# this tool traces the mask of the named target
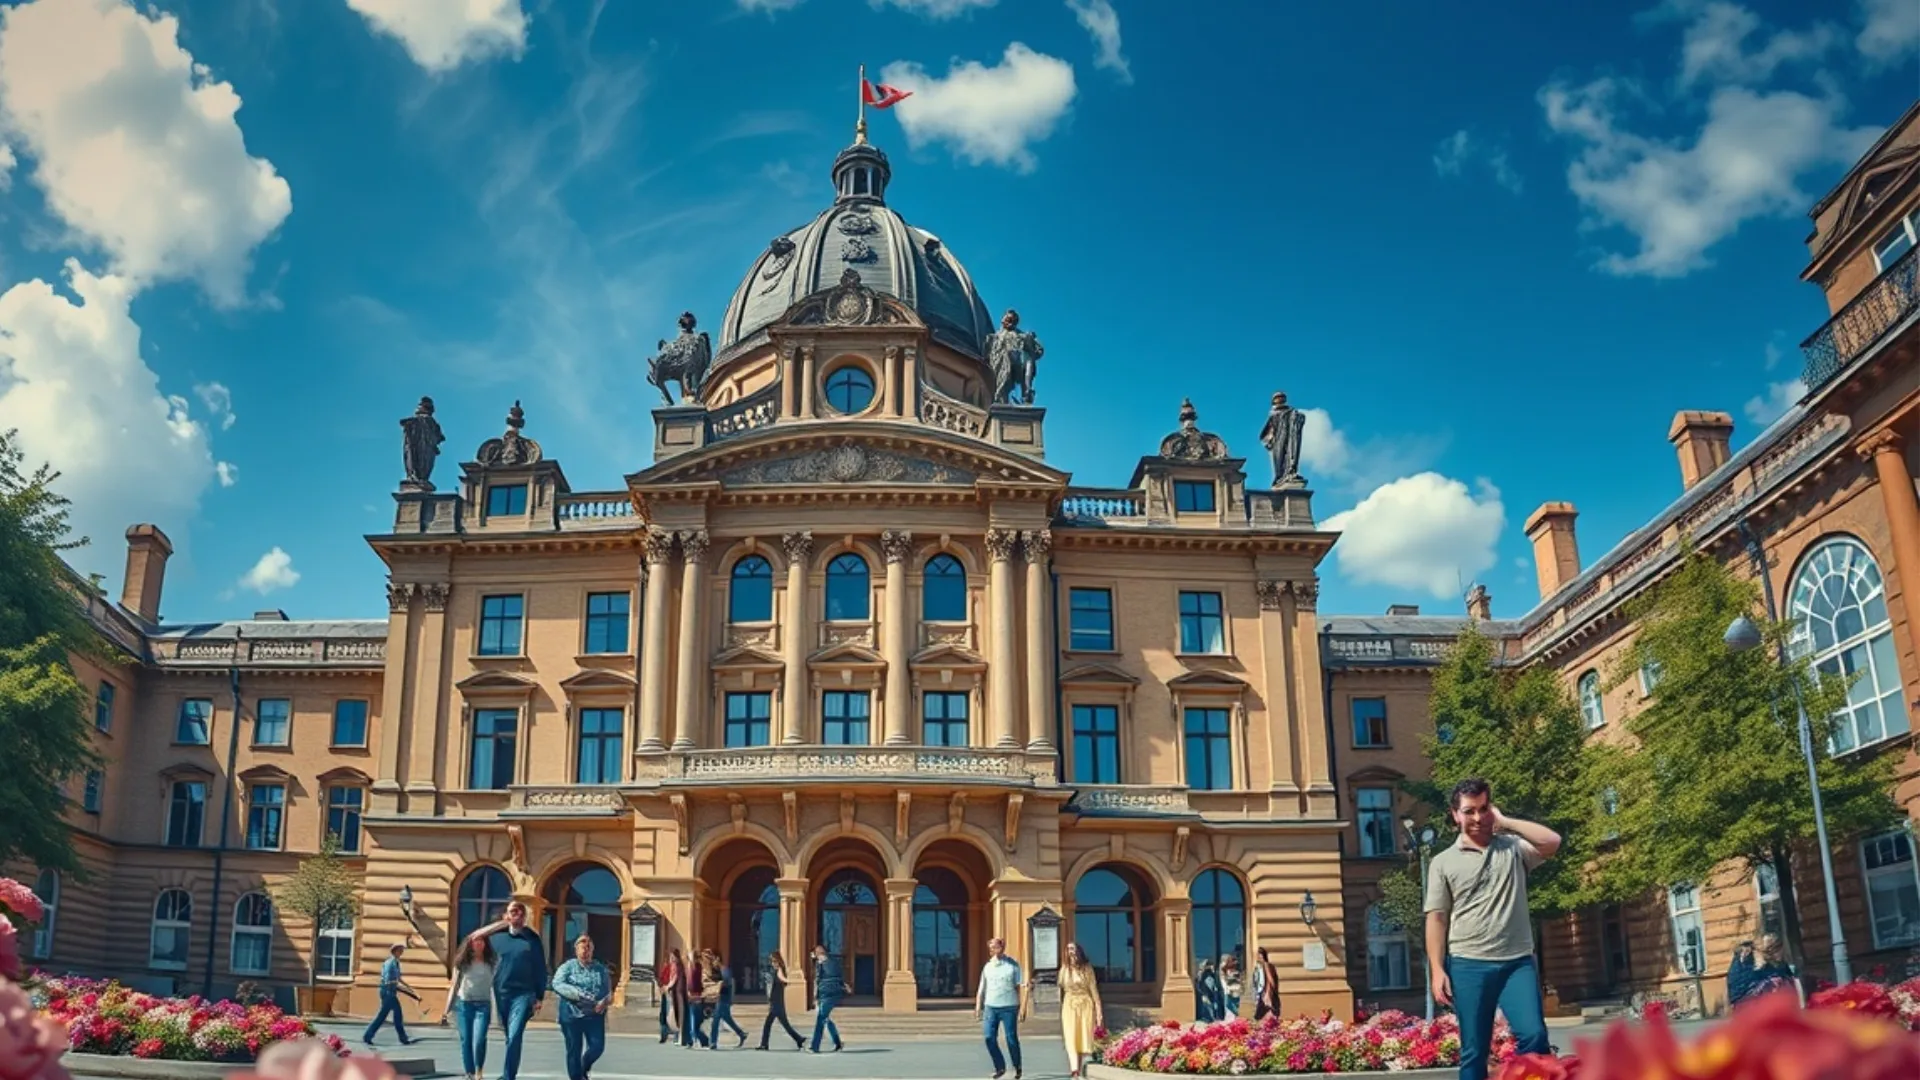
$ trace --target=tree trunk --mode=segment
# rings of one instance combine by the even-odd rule
[[[1795,887],[1795,875],[1790,852],[1784,845],[1776,843],[1772,848],[1771,857],[1776,873],[1777,885],[1782,918],[1783,937],[1788,959],[1796,974],[1804,980],[1808,977],[1804,940]]]

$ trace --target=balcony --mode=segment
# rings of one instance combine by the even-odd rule
[[[1920,267],[1920,247],[1909,250],[1801,345],[1806,361],[1803,378],[1810,392],[1832,380],[1920,309],[1920,290],[1916,290],[1916,267]]]
[[[636,781],[674,784],[749,781],[881,781],[962,784],[983,783],[1026,786],[1053,783],[1052,758],[1029,758],[1024,749],[973,748],[965,747],[792,745],[678,752],[636,762]]]
[[[1146,513],[1144,491],[1132,489],[1074,487],[1067,490],[1058,511],[1059,518],[1064,524],[1085,525],[1101,525],[1115,522],[1145,524]]]
[[[632,529],[640,523],[630,497],[626,491],[613,492],[571,493],[559,495],[555,503],[560,527],[563,531],[599,529]]]

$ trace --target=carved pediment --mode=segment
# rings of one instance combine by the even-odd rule
[[[910,666],[915,668],[969,670],[984,670],[986,663],[985,658],[975,653],[951,644],[938,644],[921,650],[910,658]]]
[[[1168,688],[1177,692],[1235,694],[1243,693],[1250,688],[1245,681],[1232,675],[1213,670],[1194,670],[1166,681]]]
[[[869,647],[850,643],[840,643],[820,650],[808,658],[809,666],[814,668],[823,667],[884,667],[885,662],[881,654]]]
[[[210,769],[193,762],[179,762],[161,770],[160,775],[164,780],[174,781],[212,780],[213,774]]]
[[[1058,681],[1063,684],[1094,686],[1119,686],[1134,687],[1139,685],[1139,679],[1120,668],[1106,663],[1090,663],[1077,666],[1061,674]]]
[[[909,307],[894,297],[867,287],[853,268],[848,267],[835,287],[817,292],[796,302],[774,326],[835,327],[895,326],[921,327],[922,322]],[[851,243],[866,244],[857,237]]]
[[[249,782],[286,783],[293,779],[292,775],[286,770],[274,764],[261,764],[250,767],[238,774],[239,779]]]
[[[975,474],[957,466],[904,453],[851,442],[753,462],[720,473],[718,478],[723,487],[792,483],[825,484],[878,483],[883,484],[930,484],[971,485],[977,478]]]
[[[1347,778],[1351,784],[1381,784],[1394,785],[1406,778],[1404,773],[1386,766],[1374,765],[1353,771]]]
[[[622,672],[604,669],[585,669],[561,681],[560,687],[569,692],[577,692],[587,690],[611,690],[630,691],[638,684],[633,677]]]
[[[1905,147],[1887,151],[1852,181],[1839,226],[1831,234],[1838,235],[1879,210],[1887,192],[1899,187],[1920,163],[1920,149]]]
[[[468,677],[455,683],[456,688],[470,696],[475,694],[530,695],[537,685],[534,681],[516,673],[500,671],[484,671]]]
[[[717,670],[781,670],[785,662],[780,658],[752,646],[740,646],[723,651],[714,657],[710,666]]]
[[[341,785],[367,785],[373,782],[371,777],[362,770],[349,766],[339,766],[322,773],[316,778],[324,784]]]

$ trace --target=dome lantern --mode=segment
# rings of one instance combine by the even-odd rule
[[[885,154],[876,147],[866,142],[863,135],[854,143],[839,153],[835,160],[831,174],[836,193],[836,205],[856,200],[884,204],[885,188],[891,177],[891,171]]]

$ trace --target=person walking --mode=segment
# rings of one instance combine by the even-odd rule
[[[527,925],[528,911],[524,903],[514,899],[506,906],[504,918],[479,929],[471,936],[485,938],[494,956],[494,1001],[505,1036],[505,1044],[502,1080],[517,1080],[526,1026],[539,1012],[549,985],[549,972],[545,947],[539,935]]]
[[[705,1028],[708,1011],[706,1000],[707,986],[704,951],[697,951],[692,954],[686,967],[685,985],[686,1019],[682,1029],[682,1045],[686,1047],[698,1046],[704,1048],[708,1047],[709,1042]]]
[[[716,1007],[711,1020],[708,1035],[709,1049],[717,1049],[720,1026],[724,1023],[737,1035],[736,1048],[744,1045],[747,1034],[733,1019],[732,1008],[736,982],[731,971],[717,952],[709,951],[707,955],[712,963],[708,973],[717,983]]]
[[[389,950],[389,955],[382,965],[378,993],[380,1007],[374,1019],[364,1032],[363,1041],[370,1048],[374,1046],[374,1039],[381,1026],[390,1020],[398,1040],[403,1047],[414,1042],[407,1036],[402,1011],[398,998],[403,993],[418,1000],[418,994],[402,979],[400,958],[406,949],[404,943],[394,943]]]
[[[1018,1035],[1018,1023],[1025,1018],[1027,1002],[1026,986],[1019,963],[1007,956],[1003,939],[996,937],[988,941],[989,957],[980,974],[976,996],[975,1018],[982,1021],[983,1036],[994,1067],[993,1078],[997,1080],[1004,1075],[1010,1058],[1015,1080],[1020,1080],[1022,1073],[1022,1058]],[[1003,1058],[999,1044],[998,1031],[1005,1031],[1006,1054]]]
[[[1061,1016],[1064,1046],[1070,1066],[1070,1077],[1076,1080],[1081,1077],[1084,1064],[1089,1061],[1095,1049],[1095,1030],[1104,1026],[1103,1009],[1094,972],[1081,946],[1074,941],[1066,947],[1065,962],[1058,976],[1058,985],[1061,995]]]
[[[819,1053],[823,1034],[831,1035],[833,1051],[841,1051],[843,1044],[837,1027],[831,1020],[832,1012],[846,994],[846,985],[838,962],[830,957],[824,946],[816,945],[813,954],[815,974],[815,1017],[810,1048],[813,1053]]]
[[[1211,959],[1203,959],[1196,976],[1196,1009],[1198,1022],[1207,1023],[1222,1019],[1222,1003],[1223,993],[1218,975]]]
[[[574,957],[561,964],[552,977],[551,988],[559,998],[558,1017],[564,1042],[568,1080],[588,1080],[591,1069],[605,1050],[605,1013],[613,999],[613,978],[607,967],[594,958],[594,941],[582,933],[574,942]]]
[[[1461,831],[1456,842],[1432,856],[1424,901],[1426,946],[1434,1001],[1454,1007],[1460,1025],[1460,1080],[1486,1080],[1496,1009],[1505,1016],[1517,1043],[1515,1054],[1546,1053],[1550,1048],[1527,902],[1527,873],[1560,850],[1561,836],[1543,825],[1504,816],[1492,802],[1489,783],[1474,777],[1456,783],[1449,797],[1449,813]]]
[[[1222,954],[1219,967],[1223,995],[1220,1019],[1232,1019],[1239,1015],[1243,986],[1242,973],[1238,956],[1233,953]]]
[[[1758,951],[1752,941],[1743,941],[1737,946],[1727,976],[1729,1005],[1737,1005],[1747,1000],[1793,984],[1793,972],[1782,958],[1780,941],[1774,934],[1763,935]]]
[[[786,989],[789,978],[785,963],[780,953],[776,950],[770,953],[767,958],[768,1010],[764,1023],[758,1050],[764,1051],[769,1049],[769,1039],[776,1019],[794,1041],[798,1050],[805,1046],[803,1038],[793,1027],[788,1018],[785,996]]]
[[[1255,1020],[1259,1020],[1269,1015],[1279,1015],[1280,1005],[1277,971],[1269,959],[1266,947],[1260,947],[1256,950],[1257,964],[1254,970]]]
[[[664,1044],[676,1037],[678,1032],[684,1025],[685,996],[682,975],[683,962],[679,948],[672,948],[667,962],[657,973],[657,982],[661,995],[659,1015],[660,1043]]]
[[[482,938],[469,937],[462,942],[455,960],[454,971],[441,1019],[454,1018],[460,1047],[464,1080],[480,1080],[485,1062],[487,1034],[493,1002],[494,957],[488,942]]]

